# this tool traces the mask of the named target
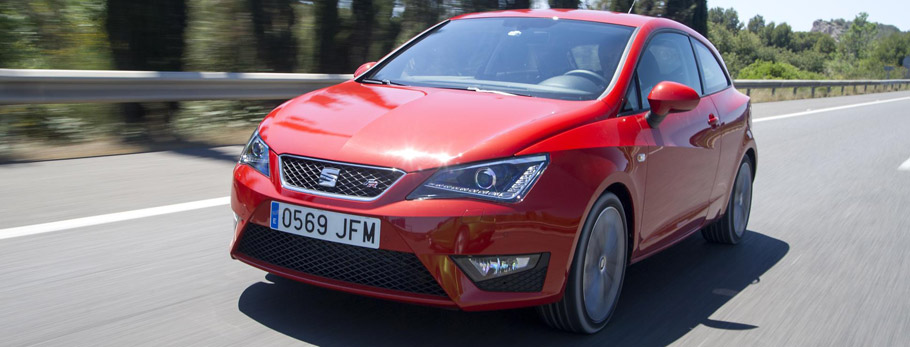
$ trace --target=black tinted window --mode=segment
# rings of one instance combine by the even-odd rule
[[[727,78],[720,64],[708,48],[701,43],[695,40],[693,40],[694,45],[704,81],[705,94],[711,94],[724,89],[729,85]]]
[[[642,53],[637,70],[641,89],[641,100],[644,108],[649,108],[647,97],[653,87],[660,82],[665,81],[677,82],[688,86],[700,93],[701,87],[695,60],[691,45],[687,36],[674,33],[661,33],[651,39],[647,47]]]
[[[626,95],[626,99],[623,107],[622,112],[630,111],[640,109],[641,106],[639,100],[638,80],[637,76],[633,76],[633,77],[628,87]]]

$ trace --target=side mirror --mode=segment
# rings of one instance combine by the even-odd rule
[[[649,124],[652,128],[656,128],[668,113],[672,113],[689,111],[695,109],[699,103],[700,97],[695,90],[683,84],[669,81],[664,81],[657,84],[651,91],[648,96],[648,100],[651,110],[646,117]]]
[[[355,78],[361,75],[367,71],[371,68],[377,63],[375,62],[367,62],[358,67],[354,73]]]

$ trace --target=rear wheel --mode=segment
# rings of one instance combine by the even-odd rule
[[[614,312],[621,290],[627,261],[628,235],[624,211],[621,201],[610,192],[598,199],[585,223],[573,260],[564,296],[559,302],[538,307],[538,311],[542,319],[550,326],[559,329],[580,333],[595,333],[605,326]]]
[[[746,230],[751,210],[752,188],[752,174],[750,161],[747,156],[741,164],[737,174],[728,204],[726,213],[718,220],[702,230],[702,234],[705,239],[711,242],[729,244],[737,244],[742,238]]]

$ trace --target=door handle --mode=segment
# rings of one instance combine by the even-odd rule
[[[720,124],[719,119],[713,114],[709,114],[708,119],[708,124],[713,128],[717,128]]]

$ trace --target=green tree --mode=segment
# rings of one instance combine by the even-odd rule
[[[704,36],[708,36],[708,9],[707,0],[694,0],[694,6],[693,13],[690,20],[687,24],[693,29]]]
[[[461,2],[461,10],[466,13],[471,12],[481,12],[495,10],[518,9],[525,9],[530,8],[531,0],[465,0]]]
[[[248,7],[251,15],[254,36],[256,40],[256,51],[259,59],[271,70],[282,72],[294,72],[297,62],[297,43],[293,33],[296,17],[292,5],[297,1],[289,0],[247,0]]]
[[[119,69],[127,70],[131,69],[165,71],[181,71],[183,66],[182,58],[184,50],[184,35],[187,22],[187,8],[185,0],[159,0],[152,2],[147,2],[128,0],[107,0],[106,28],[111,44],[115,66]]]
[[[317,61],[316,66],[320,72],[329,73],[342,73],[349,72],[344,70],[345,66],[339,63],[337,59],[338,55],[336,43],[336,34],[340,31],[338,5],[338,0],[314,0],[315,10],[314,16],[315,20],[314,27],[316,46],[316,51]]]
[[[402,15],[402,32],[397,41],[403,42],[407,40],[431,26],[437,24],[445,13],[444,0],[404,0],[405,9]]]
[[[732,32],[737,32],[742,29],[743,26],[739,19],[737,11],[733,8],[726,9],[719,7],[715,7],[708,11],[708,20],[713,23],[720,25]]]
[[[548,3],[551,8],[570,9],[578,9],[580,5],[581,1],[579,0],[548,0]]]
[[[902,33],[897,33],[885,37],[878,42],[871,54],[871,56],[874,60],[882,62],[886,65],[897,66],[901,66],[905,57],[910,56],[910,32],[906,32]],[[905,68],[910,68],[910,66],[903,66]]]
[[[184,39],[185,29],[187,25],[187,6],[185,0],[159,0],[152,2],[125,0],[107,0],[106,26],[114,61],[114,66],[119,70],[181,71],[183,67]],[[146,107],[137,103],[124,104],[123,115],[127,123],[137,124],[146,122]],[[173,102],[168,105],[163,121],[167,123],[178,108],[178,104]]]
[[[256,40],[253,34],[253,26],[249,10],[248,0],[195,0],[188,3],[188,20],[185,38],[184,69],[194,71],[237,71],[250,72],[268,70],[265,66],[261,66]]]
[[[394,49],[401,31],[402,27],[400,18],[393,17],[396,0],[374,0],[377,12],[376,19],[376,27],[373,34],[374,38],[371,50],[369,57],[366,61],[373,61],[377,60],[388,52]],[[365,61],[354,61],[358,64],[365,62]]]
[[[549,3],[550,8],[559,9],[578,9],[582,1],[578,0],[548,0],[548,5]]]
[[[349,56],[354,65],[363,63],[370,60],[370,48],[373,38],[373,29],[376,25],[376,16],[377,10],[374,4],[373,0],[352,0],[353,27],[353,31],[349,39]]]
[[[748,31],[758,34],[765,27],[765,23],[764,18],[760,15],[756,15],[748,21],[748,23],[746,27]]]
[[[603,0],[601,7],[597,9],[609,10],[617,12],[627,13],[632,8],[633,2],[632,0]]]
[[[782,48],[787,48],[790,44],[792,32],[791,28],[788,24],[784,23],[779,24],[775,27],[772,22],[771,26],[774,28],[770,32],[770,38],[769,43],[774,46]]]
[[[24,17],[18,14],[12,3],[2,2],[0,6],[0,36],[0,67],[10,67],[20,60],[19,55],[20,51],[19,49],[22,45],[23,33],[27,31]]]
[[[758,34],[762,41],[762,44],[768,46],[772,45],[772,39],[773,33],[776,27],[776,23],[772,21],[772,22],[766,24],[759,30]]]
[[[822,34],[818,39],[813,46],[813,50],[820,53],[826,54],[830,54],[835,52],[837,48],[837,42],[831,37],[827,35]]]
[[[666,13],[666,1],[658,0],[639,0],[635,2],[634,9],[631,13],[656,17],[660,16],[664,16]]]
[[[504,9],[526,9],[530,8],[531,4],[531,0],[505,0],[505,4]]]
[[[866,57],[870,45],[877,33],[877,24],[868,21],[868,14],[862,11],[854,20],[847,31],[843,36],[841,40],[841,52],[849,58],[859,59]]]

